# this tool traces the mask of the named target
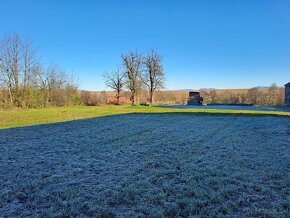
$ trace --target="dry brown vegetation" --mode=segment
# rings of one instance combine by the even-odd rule
[[[205,104],[246,104],[265,105],[278,106],[283,105],[284,99],[284,88],[280,88],[273,84],[270,88],[262,88],[240,89],[209,90],[199,90],[204,98]],[[186,104],[188,96],[188,91],[156,91],[155,96],[155,104]],[[114,101],[111,101],[112,98],[116,98],[115,92],[107,91],[108,92],[103,91],[101,92],[82,92],[81,96],[83,101],[85,105],[93,105],[114,104]],[[137,97],[138,102],[142,102],[147,101],[150,96],[148,92],[144,91],[139,93]],[[120,104],[125,104],[130,102],[130,93],[126,91],[120,94],[123,100]]]
[[[205,103],[210,104],[246,104],[263,105],[276,106],[280,106],[284,104],[284,88],[279,88],[276,84],[272,84],[270,88],[262,88],[240,89],[217,90],[205,91],[201,91],[202,96],[203,95]]]

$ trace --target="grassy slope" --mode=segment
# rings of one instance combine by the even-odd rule
[[[262,115],[285,116],[290,116],[290,112],[249,111],[243,110],[227,110],[205,109],[180,109],[152,107],[136,106],[135,107],[129,106],[101,106],[93,107],[81,106],[76,107],[66,107],[52,108],[30,109],[8,111],[4,111],[0,112],[0,128],[9,128],[13,127],[26,126],[38,124],[42,124],[60,122],[87,118],[108,116],[112,115],[130,113],[198,113],[221,114],[232,114],[237,115],[241,114],[252,115]]]

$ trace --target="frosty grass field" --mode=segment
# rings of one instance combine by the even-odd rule
[[[93,217],[186,217],[190,216],[203,217],[208,216],[225,217],[290,217],[290,116],[263,116],[235,115],[180,113],[142,114],[135,113],[116,115],[59,123],[0,130],[0,217],[64,217],[68,216]],[[7,119],[7,127],[13,126]]]

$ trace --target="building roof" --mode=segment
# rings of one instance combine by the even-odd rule
[[[290,86],[290,81],[289,83],[285,84],[285,86]]]

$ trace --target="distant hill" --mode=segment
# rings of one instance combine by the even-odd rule
[[[213,90],[219,90],[215,88],[200,88],[198,89],[185,89],[171,90],[165,90],[163,91],[177,92],[187,92],[197,90],[206,90],[206,91],[210,90],[208,91]]]
[[[254,88],[258,88],[261,89],[266,88],[267,89],[271,87],[272,86],[257,86]],[[279,88],[284,88],[284,86],[276,86]]]
[[[260,88],[258,89],[263,88],[270,88],[270,86],[257,86],[253,88]]]
[[[242,92],[247,92],[250,88],[232,89],[225,89],[207,88],[201,88],[197,89],[187,89],[169,90],[161,90],[164,92],[168,92],[187,93],[191,91],[209,91],[216,90],[216,91],[221,93],[226,91],[235,93],[239,92],[244,93]],[[269,86],[257,86],[253,88],[257,88],[261,91],[266,91],[271,87]],[[108,94],[113,94],[116,92],[112,91],[104,91]],[[103,91],[89,91],[87,92],[96,93],[100,93]],[[82,92],[86,92],[88,90],[79,90]],[[277,87],[282,89],[285,87]]]
[[[180,89],[178,90],[166,90],[164,91],[178,92],[188,92],[193,90],[195,89]]]
[[[218,90],[215,88],[201,88],[198,90]]]

